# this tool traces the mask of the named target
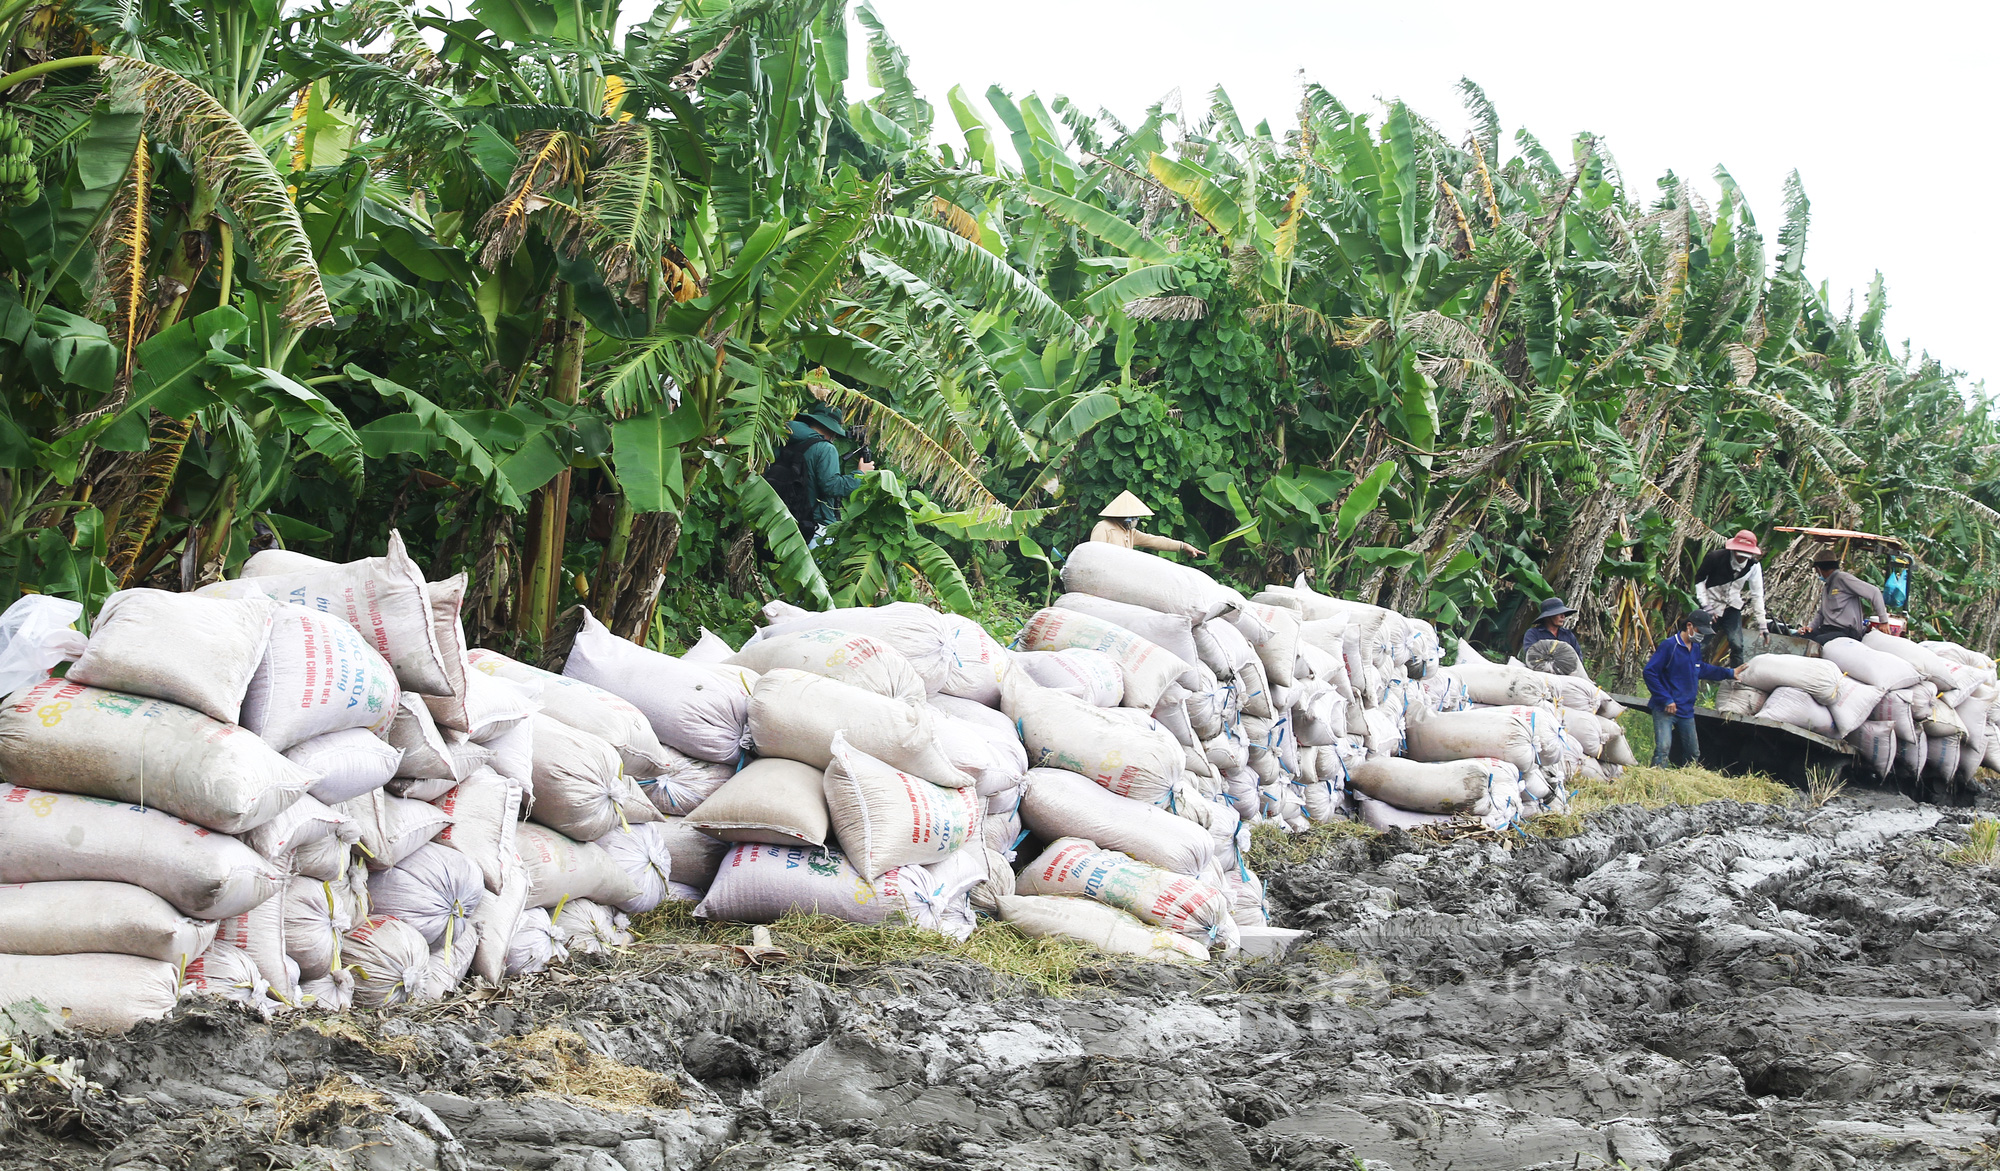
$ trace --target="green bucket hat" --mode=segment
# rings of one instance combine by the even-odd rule
[[[813,407],[801,413],[800,419],[817,423],[841,438],[848,438],[848,432],[841,418],[827,407]]]

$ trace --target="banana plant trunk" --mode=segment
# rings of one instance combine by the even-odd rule
[[[544,640],[552,628],[559,603],[562,583],[562,559],[565,542],[572,471],[567,467],[536,493],[531,524],[532,543],[525,595],[517,611],[520,631],[536,641]],[[580,396],[586,325],[576,308],[574,290],[566,283],[559,287],[556,316],[560,335],[551,378],[551,398],[573,405]]]

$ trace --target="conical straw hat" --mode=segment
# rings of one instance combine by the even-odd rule
[[[1117,497],[1100,513],[1101,517],[1116,519],[1135,517],[1143,518],[1152,516],[1154,512],[1129,491],[1124,491]]]

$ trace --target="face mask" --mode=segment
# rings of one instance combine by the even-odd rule
[[[1746,569],[1750,563],[1751,559],[1747,554],[1736,553],[1731,555],[1730,562],[1733,569],[1740,572]]]

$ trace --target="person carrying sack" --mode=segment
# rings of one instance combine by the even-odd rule
[[[1655,742],[1652,767],[1667,767],[1671,755],[1674,766],[1698,761],[1699,747],[1694,712],[1699,680],[1721,680],[1739,677],[1742,668],[1726,668],[1706,662],[1701,651],[1702,641],[1714,633],[1713,624],[1706,610],[1697,609],[1683,616],[1674,634],[1659,643],[1642,672],[1650,693],[1649,706],[1653,718]]]
[[[1581,644],[1577,637],[1567,626],[1567,619],[1577,612],[1560,597],[1551,597],[1543,602],[1535,622],[1523,634],[1520,657],[1526,663],[1530,648],[1541,642],[1553,640],[1572,648],[1579,666],[1583,660]]]
[[[1764,583],[1759,559],[1763,554],[1750,530],[1741,530],[1704,558],[1695,572],[1694,589],[1697,605],[1713,619],[1714,632],[1705,638],[1703,657],[1712,658],[1719,642],[1728,641],[1731,666],[1740,666],[1744,660],[1743,629],[1747,612],[1751,628],[1761,635],[1768,630],[1764,602]]]
[[[1089,537],[1090,541],[1108,543],[1125,548],[1187,553],[1198,557],[1203,555],[1203,551],[1186,542],[1143,532],[1137,529],[1138,520],[1153,516],[1152,510],[1129,491],[1123,491],[1102,512]]]

